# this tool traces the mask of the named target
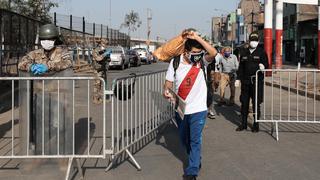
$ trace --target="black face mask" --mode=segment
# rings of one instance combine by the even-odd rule
[[[190,53],[188,57],[191,62],[193,63],[197,63],[201,61],[203,57],[204,53],[202,50],[201,52],[197,53]]]

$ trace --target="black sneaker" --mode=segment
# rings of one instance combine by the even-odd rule
[[[198,176],[192,175],[185,175],[183,179],[186,180],[196,180],[196,177]]]

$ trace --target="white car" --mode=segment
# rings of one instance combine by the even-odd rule
[[[141,62],[144,62],[146,64],[151,64],[151,55],[147,49],[145,48],[134,48],[133,50],[137,51],[140,56]]]
[[[123,47],[119,46],[111,46],[107,48],[107,50],[111,50],[110,59],[109,67],[111,68],[116,67],[121,68],[119,69],[123,70],[130,67],[130,62],[128,58],[125,58],[125,51]]]

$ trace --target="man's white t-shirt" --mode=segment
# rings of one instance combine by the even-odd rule
[[[186,115],[200,112],[208,110],[207,109],[207,87],[203,71],[201,68],[200,71],[192,88],[185,101],[186,101],[186,106],[185,113]],[[180,62],[179,66],[176,71],[176,77],[174,77],[174,73],[173,62],[175,60],[171,60],[170,64],[167,71],[166,78],[167,81],[174,82],[174,87],[175,87],[174,91],[177,93],[180,85],[192,67],[192,64],[184,64],[183,61],[183,55],[181,55],[180,58]],[[205,66],[207,65],[207,61],[204,61]]]

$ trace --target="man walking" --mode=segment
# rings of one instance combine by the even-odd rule
[[[259,73],[256,78],[256,72],[260,69],[261,71],[268,67],[268,61],[266,53],[263,48],[258,47],[259,41],[259,36],[257,32],[252,32],[249,37],[249,47],[244,49],[240,53],[240,61],[237,79],[235,83],[236,87],[240,86],[241,81],[241,93],[240,97],[241,105],[241,110],[242,122],[240,126],[235,131],[242,131],[247,129],[247,120],[249,111],[250,98],[253,104],[254,118],[256,115],[259,120],[260,116],[260,105],[263,100],[263,85],[264,77],[262,73]],[[253,124],[252,132],[259,132],[259,125],[256,121]],[[258,92],[255,91],[256,81],[257,77],[258,79]],[[255,100],[256,94],[258,93],[257,105]],[[255,106],[257,106],[257,112],[255,112]]]
[[[189,159],[187,168],[184,171],[184,178],[188,180],[195,180],[201,167],[201,140],[203,127],[204,127],[207,114],[207,88],[205,71],[205,67],[209,61],[213,60],[217,53],[216,49],[212,47],[209,43],[202,39],[196,32],[190,31],[186,37],[187,39],[185,43],[185,51],[178,59],[178,67],[174,67],[176,57],[171,62],[167,71],[166,80],[164,87],[164,95],[167,99],[171,97],[169,90],[175,87],[174,91],[186,102],[185,112],[182,119],[176,112],[176,118],[179,128],[179,132],[182,143],[186,149]],[[207,51],[208,55],[205,55],[205,51]]]
[[[225,95],[225,90],[228,85],[229,85],[230,89],[230,100],[228,105],[234,105],[235,91],[235,87],[236,73],[238,69],[239,65],[238,59],[235,55],[231,54],[231,48],[229,47],[225,47],[222,52],[222,54],[219,54],[216,58],[216,65],[221,67],[220,68],[221,73],[220,88],[220,101],[218,105],[222,106],[220,105],[226,104],[224,97]]]

